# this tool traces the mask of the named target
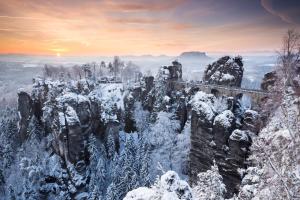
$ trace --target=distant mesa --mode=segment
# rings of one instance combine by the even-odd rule
[[[188,52],[184,52],[180,54],[179,59],[209,59],[211,58],[207,56],[205,52],[195,51],[190,51]]]

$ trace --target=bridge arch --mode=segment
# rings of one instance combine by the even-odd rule
[[[253,100],[251,96],[247,94],[243,94],[242,98],[240,99],[241,103],[242,104],[244,108],[249,109],[251,109],[253,104]]]

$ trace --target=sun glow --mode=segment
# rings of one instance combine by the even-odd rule
[[[61,57],[61,54],[57,52],[56,55],[57,57]]]

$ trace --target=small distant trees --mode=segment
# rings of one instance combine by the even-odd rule
[[[87,64],[86,64],[82,66],[84,72],[85,78],[85,79],[89,79],[93,77],[92,76],[91,66]]]
[[[45,64],[43,70],[43,76],[46,78],[57,78],[59,75],[59,69],[56,67],[49,65]]]
[[[82,79],[82,76],[83,72],[81,67],[77,65],[76,65],[72,67],[72,70],[76,79],[77,75],[79,78],[80,79]]]
[[[99,67],[99,71],[98,76],[103,76],[104,75],[104,71],[106,68],[106,63],[103,61],[102,60]]]
[[[113,60],[113,65],[112,63],[113,68],[113,72],[115,77],[116,77],[118,73],[119,73],[121,68],[122,62],[118,56],[115,56]]]
[[[110,73],[113,74],[114,73],[114,69],[112,64],[113,63],[109,62],[108,67]]]

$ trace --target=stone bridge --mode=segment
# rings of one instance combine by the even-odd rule
[[[233,87],[222,85],[216,85],[200,83],[180,82],[177,83],[180,85],[186,87],[198,88],[201,91],[208,93],[212,93],[218,96],[224,95],[229,96],[238,97],[247,96],[251,98],[251,102],[257,104],[255,105],[259,105],[263,99],[271,94],[271,93],[266,91],[254,89],[250,89],[237,87]]]

